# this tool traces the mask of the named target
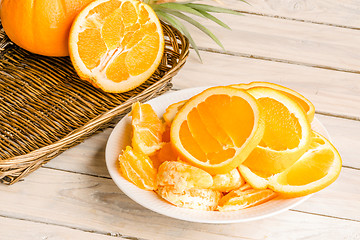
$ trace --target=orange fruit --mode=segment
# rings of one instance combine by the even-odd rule
[[[171,124],[177,113],[181,108],[187,101],[188,100],[185,100],[169,105],[166,110],[164,114],[163,113],[163,117],[165,121],[168,125],[172,125]]]
[[[65,56],[69,55],[68,46],[69,31],[72,23],[77,14],[92,0],[54,0],[50,1],[46,0],[2,0],[0,11],[2,25],[8,37],[17,45],[33,53],[49,56]]]
[[[289,197],[298,197],[310,194],[318,191],[328,186],[337,179],[340,173],[342,164],[341,158],[338,152],[332,144],[324,137],[319,134],[314,132],[315,136],[311,148],[297,161],[291,166],[283,172],[269,178],[269,187],[275,191],[280,193],[284,196]]]
[[[135,150],[140,151],[147,155],[151,155],[161,148],[163,144],[162,142],[163,126],[162,121],[158,117],[152,108],[150,104],[142,104],[137,102],[132,105],[131,117],[132,115],[132,123],[131,121],[133,131],[132,138],[132,145]]]
[[[265,118],[265,131],[259,144],[242,164],[254,172],[262,177],[268,177],[284,170],[293,164],[301,155],[307,151],[311,142],[311,126],[303,109],[295,101],[283,94],[271,88],[259,87],[247,89],[247,92],[254,96],[262,109],[263,114]],[[254,187],[255,187],[250,180],[249,182]]]
[[[222,212],[225,211],[234,211],[239,210],[257,205],[268,201],[276,197],[277,195],[275,192],[269,189],[257,190],[259,189],[248,189],[244,190],[238,189],[232,191],[220,199],[217,209],[218,210]]]
[[[128,91],[138,86],[147,80],[154,72],[160,63],[164,49],[164,38],[160,22],[152,8],[146,4],[135,0],[96,0],[83,9],[74,21],[70,31],[69,44],[70,57],[77,73],[81,78],[90,82],[96,87],[103,89],[104,91],[118,93]]]
[[[264,132],[264,122],[257,102],[254,97],[244,91],[230,87],[214,87],[206,90],[190,99],[180,110],[176,115],[171,125],[170,136],[172,144],[182,159],[212,174],[218,174],[227,173],[242,163],[261,140]]]
[[[307,114],[307,116],[310,122],[313,120],[315,112],[315,108],[314,106],[309,100],[299,93],[293,90],[280,85],[268,82],[252,82],[248,84],[238,84],[230,85],[233,87],[243,89],[248,89],[256,87],[268,87],[276,90],[284,94],[292,99],[296,102],[301,105],[301,106]]]
[[[251,183],[252,187],[256,188],[257,189],[264,189],[269,187],[269,178],[271,177],[265,177],[258,172],[252,170],[243,164],[238,167],[241,173],[241,174],[245,179],[247,182]],[[323,147],[327,141],[321,135],[316,132],[312,130],[311,145],[310,143],[308,150],[299,158],[303,158],[303,157],[311,152],[315,152],[317,148]],[[295,163],[299,161],[298,159]]]
[[[215,210],[218,204],[218,203],[222,196],[221,192],[210,189],[193,188],[189,189],[180,190],[172,186],[159,186],[157,192],[159,196],[176,206],[186,208],[209,211]]]
[[[210,188],[213,184],[213,180],[211,175],[203,170],[185,163],[181,162],[170,161],[166,161],[161,164],[158,170],[157,179],[157,184],[160,186],[172,186],[179,190],[189,189],[194,188]]]
[[[120,169],[122,176],[134,184],[138,187],[142,189],[149,190],[157,190],[156,179],[156,170],[153,166],[151,161],[148,156],[147,156],[141,152],[134,150],[128,145],[125,150],[118,158]]]
[[[161,164],[166,161],[176,161],[178,160],[178,156],[174,151],[172,146],[170,142],[166,142],[156,153],[151,156],[150,157],[152,161],[155,168],[158,169]]]
[[[210,189],[216,190],[222,192],[228,192],[232,190],[236,189],[246,183],[240,174],[237,168],[225,174],[217,174],[213,176],[213,184]]]

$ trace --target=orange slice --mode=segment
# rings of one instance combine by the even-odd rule
[[[133,183],[138,187],[142,189],[149,190],[157,190],[156,179],[156,171],[152,164],[152,163],[148,156],[140,152],[135,151],[128,145],[125,150],[118,158],[120,169],[121,174],[129,181]]]
[[[239,167],[239,170],[241,174],[245,179],[248,183],[251,183],[251,186],[257,189],[264,189],[269,187],[269,177],[265,177],[260,174],[259,172],[253,171],[245,165],[241,164]],[[316,132],[312,130],[311,144],[310,145],[308,149],[304,154],[304,155],[314,151],[316,149],[324,145],[325,143],[322,136]]]
[[[269,178],[269,187],[275,191],[278,192],[287,197],[298,197],[310,194],[318,191],[328,186],[337,179],[340,173],[342,164],[341,158],[338,152],[332,144],[324,137],[317,133],[315,133],[316,136],[309,151],[308,151],[294,164],[283,172]]]
[[[210,189],[216,190],[222,192],[228,192],[232,190],[236,189],[245,184],[244,180],[237,169],[233,169],[233,170],[225,174],[217,174],[213,176],[213,184]]]
[[[305,112],[295,101],[283,94],[271,88],[259,87],[249,89],[246,91],[256,98],[261,108],[265,118],[265,131],[262,139],[260,143],[243,163],[247,167],[253,172],[262,177],[268,177],[284,170],[293,164],[302,154],[306,152],[311,142],[311,127]],[[250,180],[250,184],[255,187]]]
[[[230,87],[214,87],[206,90],[190,99],[180,110],[176,115],[172,123],[170,132],[171,142],[181,158],[200,168],[204,169],[211,174],[218,174],[227,173],[242,163],[261,140],[263,135],[265,125],[261,116],[257,101],[249,94],[244,91]]]
[[[269,189],[257,190],[259,189],[248,189],[244,190],[238,189],[232,191],[220,199],[217,209],[218,210],[222,212],[227,211],[234,211],[239,210],[257,205],[268,201],[276,197],[277,195],[275,192]]]
[[[69,50],[71,59],[76,71],[81,78],[90,82],[96,87],[103,89],[104,91],[118,93],[130,90],[138,86],[148,79],[154,72],[160,63],[164,49],[164,38],[160,22],[152,8],[141,1],[131,0],[96,0],[83,9],[74,21],[70,32],[69,41]]]
[[[133,132],[132,141],[132,145],[135,150],[140,151],[147,155],[151,155],[161,148],[163,144],[162,141],[162,136],[164,128],[162,122],[158,117],[152,108],[150,104],[142,104],[137,102],[132,105],[131,117],[132,115],[132,126]]]
[[[238,84],[230,85],[233,87],[243,89],[248,89],[256,87],[268,87],[276,90],[279,91],[289,97],[295,101],[302,106],[304,110],[307,114],[307,116],[310,122],[313,120],[315,112],[315,108],[314,106],[309,100],[299,93],[293,90],[280,85],[268,82],[252,82],[248,84]]]

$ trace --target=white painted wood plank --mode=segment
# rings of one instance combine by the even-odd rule
[[[195,17],[194,18],[198,20],[205,26],[212,30],[218,37],[223,44],[226,50],[230,52],[246,54],[250,56],[271,58],[286,61],[333,68],[359,72],[360,66],[360,30],[341,28],[326,25],[322,25],[276,18],[253,15],[247,15],[241,16],[220,14],[219,17],[232,28],[232,31],[223,28],[209,21]],[[189,29],[192,34],[194,39],[200,47],[221,50],[211,39],[190,25]]]
[[[110,179],[96,177],[42,168],[21,182],[11,186],[0,185],[3,201],[0,207],[0,215],[46,222],[72,227],[78,229],[92,229],[98,232],[105,232],[149,239],[210,239],[271,239],[298,239],[302,238],[311,239],[327,238],[344,239],[356,239],[359,235],[360,222],[343,220],[340,219],[290,211],[281,214],[270,218],[254,222],[234,224],[198,224],[173,219],[157,214],[138,205],[123,194]],[[349,202],[343,200],[346,196],[338,197],[334,200],[339,202],[336,206],[341,211],[342,205]],[[319,202],[310,201],[301,205],[310,204],[313,208],[319,207]],[[358,214],[360,210],[356,206],[353,210],[353,215]],[[349,184],[349,190],[356,182],[348,182],[339,185]],[[352,198],[359,199],[359,193],[353,193]],[[321,203],[326,205],[328,201]],[[311,199],[317,198],[319,194]]]
[[[299,92],[312,101],[318,111],[354,117],[360,119],[360,74],[349,73],[309,67],[299,65],[247,58],[200,51],[203,58],[203,64],[200,63],[193,51],[192,51],[186,63],[179,73],[173,79],[174,88],[179,89],[201,86],[218,85],[224,85],[244,82],[246,83],[254,81],[266,81],[275,83],[286,86]]]
[[[359,159],[360,153],[360,121],[356,121],[338,118],[320,115],[316,113],[316,116],[324,125],[327,129],[332,139],[334,145],[338,150],[342,158],[343,162],[343,166],[348,166],[354,168],[360,169],[360,163]]]
[[[359,182],[360,176],[360,171],[358,170],[346,168],[342,168],[339,178],[330,186],[316,193],[307,201],[305,203],[295,207],[295,209],[308,212],[327,215],[356,220],[360,222],[360,186]]]
[[[278,17],[282,17],[302,21],[306,21],[318,23],[329,24],[340,26],[356,28],[360,28],[359,6],[359,2],[355,0],[344,0],[340,1],[336,0],[266,0],[268,1],[260,0],[250,0],[246,1],[251,5],[245,4],[238,0],[224,0],[224,7],[256,14],[260,14]]]
[[[31,240],[70,240],[74,239],[79,240],[107,240],[114,239],[114,237],[108,236],[101,234],[86,232],[81,230],[73,229],[66,227],[28,221],[8,218],[4,217],[0,217],[0,225],[1,239]],[[118,237],[117,239],[126,239],[124,238]]]

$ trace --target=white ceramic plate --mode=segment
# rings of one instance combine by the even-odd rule
[[[310,197],[310,195],[300,198],[284,199],[276,198],[263,204],[238,211],[228,212],[206,211],[202,211],[182,208],[174,206],[159,197],[153,192],[140,189],[122,177],[118,172],[116,163],[119,155],[124,148],[131,143],[131,117],[125,116],[116,126],[113,130],[108,140],[106,148],[106,164],[109,172],[113,180],[116,184],[126,195],[139,204],[151,210],[164,215],[178,219],[194,222],[209,223],[224,223],[243,222],[261,219],[283,212],[301,203]],[[149,101],[148,102],[159,116],[162,116],[168,106],[173,103],[188,99],[207,88],[203,87],[200,88],[191,88],[165,94]],[[315,118],[312,123],[312,128],[330,140],[328,132],[322,124]]]

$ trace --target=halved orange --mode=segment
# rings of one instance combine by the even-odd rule
[[[299,93],[293,90],[280,85],[268,82],[252,82],[248,84],[238,84],[230,85],[233,87],[243,89],[248,89],[256,87],[268,87],[276,90],[279,91],[289,97],[295,101],[302,106],[304,110],[307,114],[307,116],[310,122],[313,120],[315,112],[315,108],[314,106],[309,100]]]
[[[69,42],[69,50],[71,59],[76,71],[81,78],[90,82],[95,86],[107,91],[116,93],[128,91],[138,86],[148,79],[154,72],[160,63],[164,49],[164,38],[160,22],[152,8],[146,4],[135,0],[96,0],[83,9],[74,21],[70,31]]]
[[[132,105],[131,117],[132,115],[132,145],[135,150],[140,151],[147,155],[151,155],[161,148],[163,144],[162,141],[162,136],[164,129],[162,122],[158,117],[152,108],[150,104],[142,104],[137,102]]]
[[[342,164],[341,158],[335,147],[324,137],[319,134],[314,132],[315,136],[311,148],[297,161],[291,166],[283,172],[269,178],[269,188],[270,188],[286,197],[298,197],[310,194],[318,191],[328,186],[337,179],[340,173]]]
[[[180,110],[176,115],[172,123],[170,134],[171,142],[182,159],[189,162],[194,165],[207,171],[211,174],[218,174],[227,173],[241,164],[261,140],[264,132],[264,122],[257,102],[254,97],[242,90],[230,87],[214,87],[206,90],[190,99]]]
[[[259,144],[242,164],[247,167],[253,172],[262,177],[268,177],[274,174],[281,172],[293,164],[308,148],[311,142],[311,126],[303,109],[293,100],[280,92],[270,88],[263,87],[249,88],[247,92],[254,96],[262,109],[265,119],[265,131],[262,139]],[[256,186],[249,182],[254,188]]]

